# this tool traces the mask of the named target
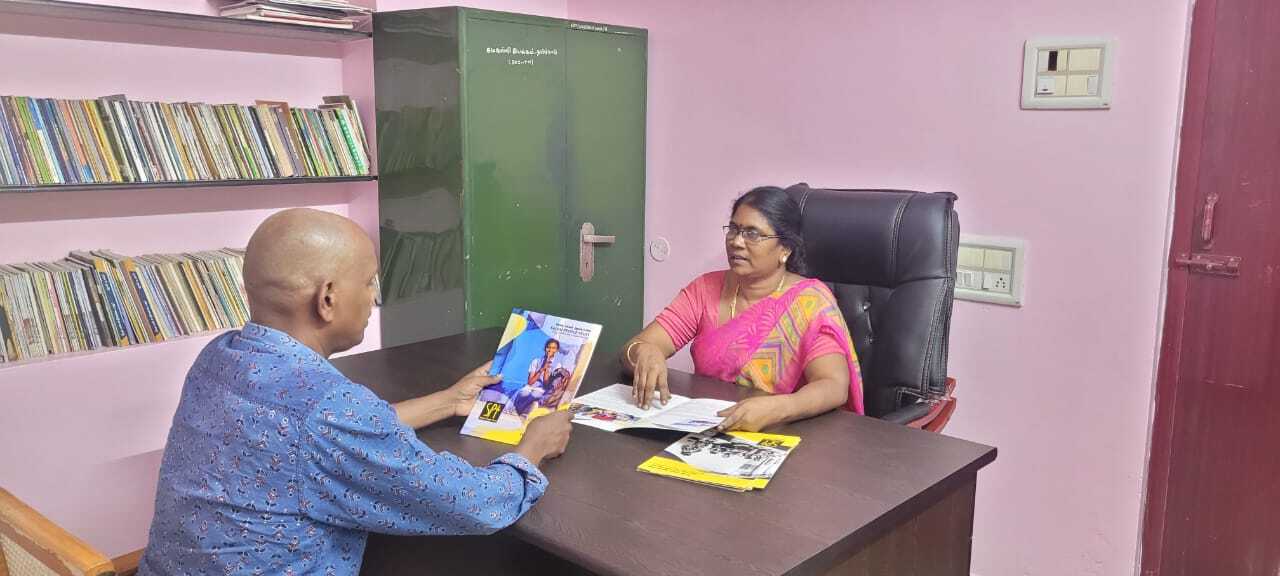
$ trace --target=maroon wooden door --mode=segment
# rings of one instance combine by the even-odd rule
[[[1177,185],[1167,307],[1157,383],[1157,403],[1143,533],[1143,576],[1274,575],[1280,573],[1280,0],[1198,0],[1194,9]]]

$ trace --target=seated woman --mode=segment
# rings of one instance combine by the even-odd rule
[[[800,208],[781,188],[761,186],[736,199],[729,225],[724,227],[728,270],[707,273],[692,281],[656,319],[623,347],[623,366],[634,374],[633,398],[642,408],[659,399],[664,403],[669,399],[666,360],[689,343],[696,373],[768,393],[750,397],[723,411],[721,429],[756,431],[776,424],[810,417],[841,406],[863,414],[862,388],[857,359],[849,332],[833,295],[823,282],[803,277],[803,252]]]

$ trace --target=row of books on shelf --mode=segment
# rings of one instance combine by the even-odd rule
[[[152,102],[128,100],[122,94],[95,99],[73,100],[19,96],[0,96],[0,184],[11,186],[247,180],[283,178],[364,176],[370,173],[368,149],[363,126],[353,100],[346,96],[327,96],[318,108],[293,108],[284,102],[258,100],[254,105]]]
[[[57,354],[161,341],[198,333],[241,326],[250,319],[242,272],[244,252],[236,248],[180,254],[160,254],[126,257],[109,250],[75,251],[62,261],[0,265],[0,362],[11,362]]]

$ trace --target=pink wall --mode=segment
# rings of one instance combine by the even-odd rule
[[[66,98],[89,98],[118,93],[144,100],[156,99],[250,103],[255,99],[280,99],[303,105],[318,105],[322,95],[340,93],[342,88],[341,61],[336,58],[312,57],[190,48],[171,47],[11,35],[0,35],[0,52],[5,55],[5,73],[0,82],[0,93]]]
[[[646,311],[651,316],[697,273],[724,266],[718,231],[734,195],[758,183],[955,190],[965,232],[1022,237],[1031,245],[1026,306],[1018,309],[958,302],[953,320],[951,373],[960,380],[960,405],[947,433],[1000,447],[1000,457],[979,479],[973,572],[984,576],[1134,573],[1165,235],[1187,15],[1187,0],[1045,2],[1029,1],[866,0],[691,2],[672,0],[571,0],[569,16],[649,29],[648,236],[670,238],[673,257],[646,268]],[[1118,43],[1114,108],[1104,112],[1021,111],[1019,101],[1023,40],[1037,35],[1114,35]]]

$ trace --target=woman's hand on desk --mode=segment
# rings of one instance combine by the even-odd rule
[[[777,423],[786,420],[787,398],[783,396],[766,395],[747,398],[730,407],[716,414],[726,419],[718,426],[716,430],[726,431],[735,430],[755,432]]]
[[[844,405],[848,399],[848,365],[842,356],[833,354],[820,357],[810,362],[804,371],[809,383],[793,393],[751,396],[717,414],[725,419],[717,429],[725,430],[759,431],[770,426],[810,417],[830,411]]]
[[[633,391],[633,399],[639,407],[648,408],[653,400],[657,399],[664,405],[668,402],[671,396],[668,387],[666,357],[657,346],[643,341],[637,341],[632,348],[629,359],[634,366]]]

